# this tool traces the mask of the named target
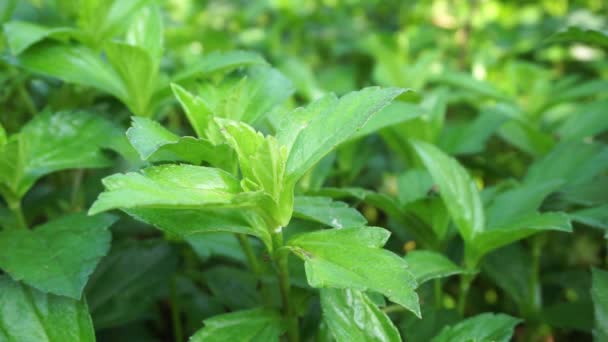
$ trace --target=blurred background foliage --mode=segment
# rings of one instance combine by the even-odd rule
[[[529,166],[551,152],[562,140],[575,139],[606,144],[608,96],[608,2],[601,0],[544,0],[540,1],[456,0],[402,1],[386,0],[290,0],[228,1],[168,0],[158,2],[164,28],[164,47],[158,66],[161,81],[188,69],[203,57],[218,51],[244,50],[256,52],[290,79],[297,92],[283,107],[295,107],[331,92],[342,94],[371,85],[407,87],[417,94],[401,100],[412,109],[425,112],[420,118],[386,128],[382,133],[347,143],[323,162],[300,185],[300,192],[314,193],[324,186],[361,186],[406,201],[401,189],[407,181],[402,173],[412,157],[403,149],[405,136],[433,142],[465,165],[482,189],[508,185],[525,176]],[[163,281],[175,271],[178,255],[181,264],[194,263],[195,253],[189,249],[177,252],[156,238],[141,245],[123,237],[157,236],[146,227],[131,221],[113,228],[116,242],[110,255],[99,268],[106,269],[111,262],[117,270],[136,254],[141,260],[141,277],[150,281],[121,288],[119,298],[88,301],[102,340],[146,341],[159,336],[169,336],[171,328],[161,317],[168,315],[170,303],[165,300],[173,290],[182,299],[186,332],[197,330],[202,319],[222,311],[224,290],[223,280],[238,278],[247,285],[247,275],[237,269],[213,266],[213,281],[203,293],[194,285],[205,275],[188,273]],[[605,267],[607,262],[605,232],[590,227],[608,228],[605,212],[597,221],[577,220],[575,234],[544,233],[542,243],[543,310],[527,317],[536,329],[516,331],[516,340],[545,341],[590,341],[592,321],[589,266]],[[6,30],[0,44],[0,120],[8,133],[14,133],[38,111],[89,108],[126,128],[137,104],[128,104],[130,98],[119,100],[88,87],[20,71],[16,55],[9,51]],[[527,272],[528,251],[538,244],[525,241],[489,255],[470,297],[469,314],[487,311],[506,312],[521,317],[527,311],[511,298],[519,285],[517,277],[500,279],[506,273]],[[85,21],[80,12],[85,1],[67,0],[0,1],[0,21],[22,20],[50,27],[76,27],[87,33],[76,39],[94,50],[105,33],[110,39],[122,32],[117,19],[117,28],[103,31],[93,11]],[[67,189],[75,174],[56,174],[36,188],[25,200],[33,217],[51,216],[78,201],[82,210],[100,191],[99,179],[110,171],[88,171],[83,192],[75,195]],[[608,182],[605,170],[579,187],[548,198],[542,206],[571,212],[589,207],[589,202],[571,200],[577,196],[587,200],[593,191],[604,204]],[[418,248],[415,237],[398,227],[401,222],[377,205],[354,200],[371,224],[389,227],[395,233],[389,244],[399,254]],[[170,95],[158,92],[143,111],[183,135],[193,134]],[[404,339],[424,341],[442,321],[451,322],[450,313],[420,324],[406,314],[398,318]],[[219,236],[214,243],[194,251],[205,259],[234,253],[235,244]],[[439,310],[454,309],[457,282],[448,285]],[[104,290],[104,283],[114,281],[100,273],[93,277],[87,293]],[[157,310],[148,311],[128,304],[156,302]],[[460,254],[458,242],[448,247],[448,255]],[[242,284],[240,290],[245,298],[251,291]],[[136,168],[125,162],[115,169]],[[59,31],[55,39],[65,39]]]

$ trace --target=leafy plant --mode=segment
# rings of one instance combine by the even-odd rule
[[[391,1],[218,1],[85,0],[1,1],[0,104],[0,341],[519,341],[605,341],[608,337],[608,285],[606,250],[608,215],[607,79],[605,3],[589,0],[519,3],[497,0],[470,2],[459,0],[403,3]]]

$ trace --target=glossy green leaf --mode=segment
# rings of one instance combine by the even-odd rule
[[[203,102],[210,106],[215,116],[244,122],[253,125],[259,124],[273,109],[286,101],[294,91],[292,83],[277,70],[266,66],[254,66],[247,69],[244,77],[240,78],[235,77],[226,79],[219,86],[209,83],[202,85],[199,95]]]
[[[513,334],[513,329],[521,320],[507,315],[501,314],[484,313],[465,320],[459,323],[445,328],[436,336],[430,341],[435,342],[470,341],[483,341],[506,342],[510,341]]]
[[[279,313],[265,309],[251,309],[253,310],[238,311],[213,317],[205,320],[203,328],[197,332],[190,338],[189,342],[215,342],[236,341],[259,342],[266,342],[279,341],[279,337],[285,329]]]
[[[151,98],[157,86],[157,67],[148,51],[139,47],[117,42],[106,43],[105,49],[106,55],[110,63],[120,78],[126,90],[125,96],[120,98],[136,116],[152,116],[150,105]]]
[[[143,160],[158,161],[180,161],[189,163],[199,165],[204,161],[216,166],[220,166],[227,162],[225,159],[230,156],[230,151],[227,145],[214,146],[208,140],[189,137],[180,137],[165,128],[155,121],[147,118],[137,117],[132,117],[133,124],[127,131],[127,136],[131,144],[135,149]]]
[[[246,234],[259,237],[265,244],[268,249],[272,251],[272,243],[270,233],[266,230],[265,225],[261,223],[258,215],[254,212],[245,209],[241,207],[235,208],[212,208],[188,209],[168,208],[148,208],[143,207],[139,208],[126,209],[125,212],[137,219],[152,225],[175,236],[180,237],[189,242],[193,239],[204,239],[206,234],[217,232],[226,232]]]
[[[234,149],[238,157],[239,166],[243,179],[241,183],[245,191],[262,192],[270,197],[264,201],[263,207],[279,226],[283,227],[287,225],[291,217],[293,209],[293,195],[294,183],[285,179],[285,171],[287,156],[287,150],[272,136],[265,136],[261,133],[256,131],[250,126],[242,122],[223,119],[216,119],[228,144]]]
[[[189,78],[207,76],[213,73],[221,72],[225,72],[229,70],[244,66],[266,64],[266,62],[259,54],[246,51],[229,51],[225,52],[213,52],[202,57],[199,61],[192,65],[186,66],[184,70],[177,74],[173,79],[174,82],[182,81]]]
[[[74,168],[88,168],[103,167],[109,164],[109,160],[101,153],[101,148],[106,142],[107,133],[115,129],[110,123],[102,118],[86,112],[60,112],[53,114],[47,112],[37,116],[25,125],[17,135],[13,135],[6,144],[0,147],[0,193],[4,185],[7,189],[3,195],[21,198],[41,176],[57,171]]]
[[[568,214],[557,212],[547,212],[545,213],[535,213],[525,216],[519,217],[503,226],[498,226],[489,228],[474,238],[469,246],[475,251],[470,254],[478,258],[490,251],[511,243],[525,238],[542,231],[551,230],[566,232],[572,232],[572,228]]]
[[[84,342],[95,342],[95,334],[86,303],[61,296],[44,293],[12,280],[6,276],[0,276],[0,327],[0,341],[22,341],[61,342],[65,341]]]
[[[38,73],[60,79],[66,82],[89,86],[111,94],[124,101],[128,99],[128,90],[124,84],[119,74],[108,64],[104,62],[99,54],[88,48],[81,46],[47,42],[36,45],[26,50],[18,58],[19,64],[24,68],[32,72]]]
[[[117,326],[145,317],[154,308],[155,300],[161,299],[168,287],[168,281],[177,267],[177,255],[168,243],[158,239],[140,240],[138,241],[129,239],[113,243],[110,253],[102,259],[95,271],[91,276],[85,289],[88,306],[96,328],[101,329]]]
[[[330,289],[320,289],[320,295],[324,321],[327,323],[332,334],[336,341],[351,341],[355,342],[359,341],[364,342],[370,341],[397,342],[401,341],[399,333],[388,316],[383,312],[362,292],[354,290]]]
[[[513,188],[498,194],[487,204],[486,211],[487,225],[489,230],[494,227],[505,226],[522,218],[523,217],[535,214],[547,196],[558,189],[562,185],[562,181],[551,180],[544,182],[530,183],[519,185]]]
[[[209,104],[205,103],[201,98],[192,94],[180,86],[173,83],[171,87],[174,95],[177,99],[182,107],[192,127],[198,136],[198,137],[207,139],[216,145],[223,141],[219,128],[213,119],[214,115]]]
[[[328,226],[335,228],[365,226],[368,222],[358,210],[349,207],[346,203],[342,202],[332,201],[330,198],[322,197],[296,196],[293,216],[299,218],[321,223]]]
[[[446,277],[465,272],[462,268],[458,266],[446,257],[439,253],[427,250],[417,250],[406,253],[408,254],[404,258],[410,267],[410,271],[419,285],[429,280],[439,278]]]
[[[33,231],[13,229],[0,232],[0,267],[15,280],[22,281],[42,291],[70,297],[76,299],[80,299],[85,284],[101,258],[109,251],[111,235],[107,228],[117,219],[108,215],[89,217],[84,214],[72,214],[36,227]]]
[[[438,191],[462,236],[465,241],[471,240],[478,234],[484,230],[485,220],[482,204],[476,185],[467,172],[455,159],[450,157],[436,147],[427,143],[414,140],[411,144],[435,182],[438,186]]]
[[[373,116],[392,101],[396,97],[403,93],[405,89],[393,88],[384,88],[370,87],[360,91],[352,92],[338,99],[333,95],[326,96],[304,107],[287,114],[279,125],[279,130],[277,136],[279,143],[287,147],[289,151],[289,157],[287,163],[286,173],[292,179],[298,179],[338,145],[346,140],[354,134]]]
[[[59,34],[71,33],[73,30],[67,27],[47,27],[28,22],[20,21],[12,21],[4,24],[4,32],[7,38],[7,42],[11,51],[14,55],[18,55],[31,46],[47,37]]]
[[[592,269],[592,286],[591,293],[594,305],[595,323],[594,336],[596,341],[603,341],[608,339],[608,272],[598,269]]]
[[[231,175],[219,169],[183,164],[185,165],[165,165],[150,167],[137,172],[122,174],[117,174],[107,177],[103,181],[106,191],[100,194],[97,200],[89,210],[90,215],[113,209],[148,208],[158,208],[193,209],[211,206],[240,206],[238,194],[241,190],[238,180]]]
[[[403,306],[417,315],[420,315],[418,297],[414,289],[418,286],[414,277],[410,272],[408,265],[403,259],[392,253],[381,248],[388,238],[390,233],[384,229],[371,227],[347,228],[322,230],[296,236],[288,242],[288,248],[305,261],[305,268],[308,281],[311,286],[319,288],[336,288],[362,290],[369,290],[381,293],[393,301]],[[384,265],[379,269],[377,265]]]
[[[409,103],[398,101],[396,101],[391,103],[381,110],[375,115],[370,118],[363,126],[350,137],[350,140],[366,136],[379,130],[411,120],[420,116],[424,113],[424,110],[418,106]]]
[[[133,16],[143,7],[152,2],[152,0],[87,0],[78,7],[79,12],[78,25],[91,36],[92,44],[96,46],[103,41],[111,38],[122,31],[126,29],[131,22]]]
[[[126,33],[126,41],[131,45],[136,46],[146,51],[150,57],[154,65],[154,69],[158,68],[163,52],[163,42],[164,44],[162,14],[158,7],[153,4],[140,9],[134,16]]]

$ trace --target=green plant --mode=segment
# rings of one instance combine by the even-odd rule
[[[608,337],[608,284],[606,250],[608,222],[607,63],[606,4],[593,0],[561,0],[537,2],[439,0],[405,3],[397,1],[287,1],[9,0],[0,3],[0,235],[0,341],[518,341],[605,341]]]

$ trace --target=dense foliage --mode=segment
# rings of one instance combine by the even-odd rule
[[[505,0],[359,1],[355,0],[247,1],[143,0],[1,0],[0,7],[2,26],[0,79],[0,341],[309,341],[608,341],[608,245],[608,3],[598,0],[509,1]]]

